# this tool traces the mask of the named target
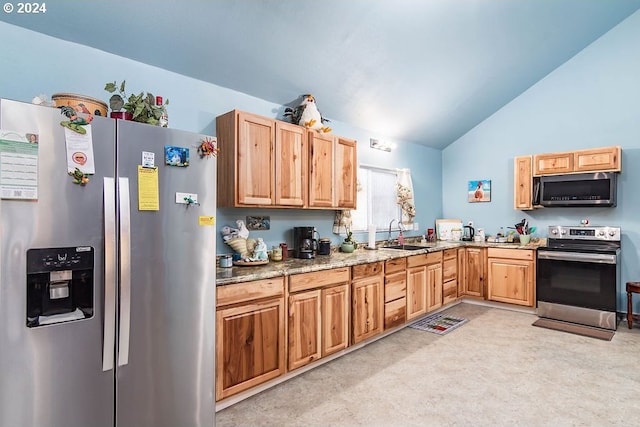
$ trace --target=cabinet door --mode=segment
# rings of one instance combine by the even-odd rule
[[[314,290],[296,294],[289,295],[289,325],[288,336],[289,344],[288,348],[289,370],[296,369],[322,357],[321,356],[321,290]]]
[[[322,289],[322,357],[343,349],[347,348],[349,344],[349,332],[350,288],[349,283],[329,288]]]
[[[334,140],[333,135],[320,134],[314,131],[308,131],[308,137],[310,150],[309,193],[309,207],[331,207],[335,206],[334,181],[334,163],[335,159]]]
[[[357,165],[356,148],[357,144],[356,141],[340,137],[336,137],[335,145],[336,155],[335,175],[336,205],[337,208],[347,208],[356,209],[356,181]]]
[[[618,145],[617,146],[609,147],[586,150],[581,150],[574,153],[574,168],[576,172],[605,171],[621,171],[621,164],[620,159],[621,149]]]
[[[232,308],[225,308],[217,310],[216,315],[216,401],[217,401],[281,375],[285,373],[284,340],[284,301],[282,297],[277,299],[259,303],[254,303]]]
[[[383,279],[382,275],[372,277],[353,281],[352,301],[353,343],[357,343],[380,333],[383,331],[384,323]]]
[[[426,266],[418,266],[414,267],[410,267],[407,272],[407,293],[406,297],[407,307],[407,320],[410,320],[419,317],[427,312],[427,271]]]
[[[572,152],[563,152],[561,153],[557,153],[539,154],[534,156],[534,176],[570,173],[574,171],[574,156]]]
[[[457,269],[458,289],[457,291],[459,297],[465,294],[466,284],[466,264],[467,260],[466,253],[466,248],[457,248],[457,258],[458,267]]]
[[[434,264],[427,266],[427,313],[442,306],[442,290],[443,286],[442,275],[442,264]]]
[[[466,264],[465,271],[466,275],[465,286],[465,295],[484,297],[485,254],[484,250],[480,248],[466,248]]]
[[[532,209],[532,156],[522,156],[514,158],[514,209],[521,210],[528,210]]]
[[[534,269],[533,262],[529,261],[494,258],[489,258],[488,263],[488,300],[533,307],[534,303],[533,294],[533,275]]]
[[[240,112],[238,116],[237,166],[236,170],[237,196],[238,204],[255,205],[271,205],[275,203],[274,192],[275,187],[274,178],[274,121],[266,118],[246,113]]]
[[[275,204],[279,206],[296,206],[303,207],[306,203],[308,167],[308,149],[305,128],[276,120],[275,131]]]

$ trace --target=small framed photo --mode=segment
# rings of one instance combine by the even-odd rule
[[[246,216],[246,226],[248,230],[270,230],[270,216]]]
[[[491,202],[491,180],[474,180],[468,182],[468,203],[483,202]]]
[[[189,148],[184,147],[170,146],[164,146],[165,160],[165,164],[172,166],[185,167],[189,165]]]

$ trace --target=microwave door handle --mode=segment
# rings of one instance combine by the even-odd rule
[[[105,260],[104,271],[104,315],[103,338],[103,363],[102,370],[107,371],[112,370],[114,366],[115,338],[116,294],[116,229],[115,186],[114,178],[104,177],[103,184],[104,228],[104,256]]]
[[[562,252],[542,251],[542,250],[538,252],[538,259],[548,260],[569,261],[591,263],[614,264],[617,262],[616,255],[608,254],[589,253],[569,252]]]
[[[131,304],[131,249],[130,204],[129,179],[120,177],[118,189],[119,199],[120,227],[120,308],[119,334],[118,357],[118,366],[128,365],[129,359]]]

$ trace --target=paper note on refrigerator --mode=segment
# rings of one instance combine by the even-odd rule
[[[65,138],[67,153],[67,166],[68,172],[73,172],[77,168],[85,174],[95,174],[95,169],[93,149],[91,124],[84,126],[85,134],[80,134],[65,127]]]
[[[159,211],[159,196],[158,173],[158,168],[148,168],[138,165],[138,210],[143,211]]]
[[[38,196],[38,134],[33,134],[16,132],[5,130],[0,130],[0,198],[5,199],[18,199],[37,200]]]

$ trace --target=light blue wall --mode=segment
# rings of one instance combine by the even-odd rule
[[[169,111],[170,127],[215,135],[215,117],[235,108],[274,118],[281,117],[283,107],[257,98],[94,49],[50,37],[0,22],[0,52],[1,63],[0,96],[28,102],[37,94],[63,92],[79,93],[107,101],[110,95],[103,90],[105,82],[126,79],[128,92],[149,91],[170,100]],[[416,199],[417,218],[422,233],[442,213],[442,182],[441,151],[397,140],[398,149],[390,153],[369,149],[369,141],[371,137],[384,139],[384,135],[378,135],[343,123],[332,121],[331,126],[336,134],[358,140],[358,154],[360,163],[389,168],[411,168]],[[269,246],[285,241],[292,245],[292,226],[316,226],[321,236],[331,237],[335,245],[341,238],[331,234],[334,212],[280,209],[219,209],[217,213],[218,228],[224,225],[233,225],[236,219],[244,219],[246,215],[267,215],[271,217],[271,231],[254,232],[255,237],[263,237]],[[229,248],[219,240],[217,252],[229,252]],[[355,235],[359,241],[366,241],[366,235]],[[322,106],[322,94],[317,94],[320,108]],[[378,240],[386,237],[378,234]],[[406,233],[413,236],[419,232]],[[210,71],[215,76],[216,69]]]
[[[578,225],[580,219],[587,218],[593,225],[617,225],[622,227],[622,282],[640,279],[640,224],[638,220],[640,209],[640,52],[640,11],[631,16],[443,151],[443,213],[445,217],[460,217],[464,220],[474,220],[476,225],[485,228],[487,233],[495,234],[498,228],[510,226],[525,217],[541,231],[538,235],[546,238],[546,227],[550,225]],[[513,210],[513,160],[514,156],[608,146],[619,144],[622,148],[622,172],[618,185],[618,206],[614,208],[549,208],[526,212]],[[468,180],[490,179],[492,183],[492,199],[490,203],[467,203],[465,193]],[[625,295],[621,293],[619,299],[620,309],[626,312]],[[633,310],[640,311],[638,299]]]

